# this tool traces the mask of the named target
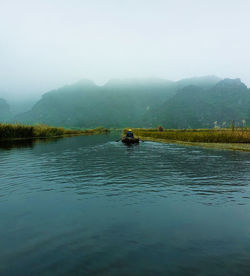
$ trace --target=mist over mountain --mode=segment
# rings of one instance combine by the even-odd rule
[[[30,111],[15,116],[14,120],[25,123],[41,123],[58,126],[87,128],[100,126],[109,127],[155,127],[160,124],[167,128],[187,128],[228,127],[234,119],[236,125],[244,125],[249,124],[250,114],[250,89],[238,79],[226,79],[222,80],[214,76],[186,79],[175,82],[161,79],[126,79],[122,80],[116,79],[111,80],[101,87],[88,80],[82,80],[74,84],[65,86],[56,90],[45,93],[42,97],[33,107]]]
[[[214,86],[214,85],[220,81],[221,81],[221,78],[211,75],[213,76],[196,77],[190,78],[186,78],[179,81],[175,82],[176,88],[179,89],[184,88],[184,87],[192,85],[197,86],[203,88],[210,88]]]
[[[11,113],[9,104],[7,103],[5,99],[1,99],[0,97],[0,121],[6,121],[10,119],[12,114]]]
[[[10,107],[10,110],[12,114],[12,116],[26,112],[30,110],[31,110],[34,105],[38,100],[39,99],[29,98],[24,98],[20,99],[12,99],[8,100],[7,98],[7,101]]]
[[[93,127],[102,125],[108,127],[122,127],[125,125],[135,125],[139,126],[140,119],[145,111],[158,104],[158,98],[166,100],[174,94],[171,82],[159,80],[121,80],[112,80],[103,86],[98,86],[87,80],[83,80],[75,84],[63,87],[57,90],[51,91],[43,95],[41,100],[35,104],[31,111],[16,117],[16,120],[28,123],[40,122],[55,125],[86,127]]]
[[[234,120],[236,125],[240,126],[244,126],[248,123],[249,125],[250,113],[250,90],[238,79],[226,79],[219,82],[211,88],[205,89],[194,85],[185,87],[177,92],[174,96],[162,105],[159,109],[152,112],[152,117],[148,116],[148,121],[154,125],[157,123],[162,124],[169,128],[201,128],[224,127],[228,127]]]

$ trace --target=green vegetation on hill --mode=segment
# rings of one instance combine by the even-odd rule
[[[109,132],[109,130],[105,128],[101,127],[94,129],[83,130],[79,130],[65,129],[61,127],[54,127],[43,125],[36,125],[32,126],[32,125],[10,124],[0,124],[0,140],[14,139],[33,138],[40,138],[59,137],[71,135],[87,135],[100,134]]]
[[[146,124],[153,127],[160,124],[167,128],[215,128],[222,128],[229,127],[234,120],[235,126],[250,126],[250,90],[238,79],[233,80],[229,79],[225,79],[208,89],[201,88],[197,86],[187,86],[180,90],[170,99],[164,103],[145,117]]]
[[[156,126],[156,123],[168,120],[164,113],[166,109],[165,107],[184,87],[192,85],[198,89],[207,90],[216,85],[220,79],[216,77],[210,76],[209,77],[193,78],[174,82],[158,79],[140,79],[112,80],[102,86],[98,86],[89,81],[81,81],[73,85],[69,85],[53,91],[44,94],[40,101],[38,101],[30,111],[15,117],[15,121],[29,124],[40,123],[58,126],[70,127],[91,128],[101,125],[108,127],[122,127],[129,125],[136,127],[147,127]],[[173,124],[173,127],[180,127]],[[183,106],[179,106],[181,111]],[[179,121],[174,124],[178,125]]]
[[[140,120],[145,112],[159,104],[158,99],[166,100],[173,95],[173,90],[169,88],[169,82],[165,81],[156,81],[129,83],[110,82],[101,87],[97,86],[91,82],[81,81],[81,82],[52,91],[44,94],[41,100],[35,104],[32,110],[16,117],[15,120],[19,122],[30,123],[41,123],[59,126],[70,127],[91,128],[100,125],[107,127],[122,127],[127,124],[139,125]]]
[[[62,126],[66,128],[95,128],[100,125],[102,125],[107,128],[122,128],[128,125],[132,127],[145,127],[150,128],[155,127],[159,124],[166,128],[180,129],[187,128],[223,128],[228,127],[234,122],[235,126],[241,127],[250,126],[250,90],[238,79],[222,79],[212,76],[198,78],[186,79],[180,81],[174,82],[158,79],[140,79],[112,80],[102,86],[98,86],[90,81],[83,80],[75,84],[66,86],[44,94],[40,100],[35,104],[31,110],[25,113],[17,115],[11,120],[10,108],[4,100],[0,100],[0,120],[4,122],[17,122],[31,125],[36,124],[43,124],[57,126]]]

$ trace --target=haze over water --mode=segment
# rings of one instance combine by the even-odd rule
[[[248,275],[250,271],[250,188],[249,153],[189,147],[173,144],[163,144],[151,142],[141,143],[137,146],[128,147],[119,142],[113,142],[121,136],[112,134],[105,136],[76,137],[37,143],[10,144],[0,147],[0,275],[183,275]]]

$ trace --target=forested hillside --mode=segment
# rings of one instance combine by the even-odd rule
[[[249,124],[250,112],[250,90],[238,79],[226,79],[222,80],[213,76],[206,77],[187,79],[175,82],[158,79],[140,79],[112,80],[102,86],[97,86],[92,82],[87,80],[83,80],[75,84],[66,86],[44,94],[40,100],[36,103],[30,111],[19,115],[15,117],[15,121],[27,123],[41,123],[58,126],[75,127],[87,128],[100,126],[109,127],[154,127],[160,124],[168,128],[189,128],[226,127],[230,125],[234,119],[236,125],[245,125]]]

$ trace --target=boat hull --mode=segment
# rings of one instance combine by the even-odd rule
[[[123,143],[128,144],[138,144],[139,142],[139,138],[135,138],[123,137],[122,140]]]

